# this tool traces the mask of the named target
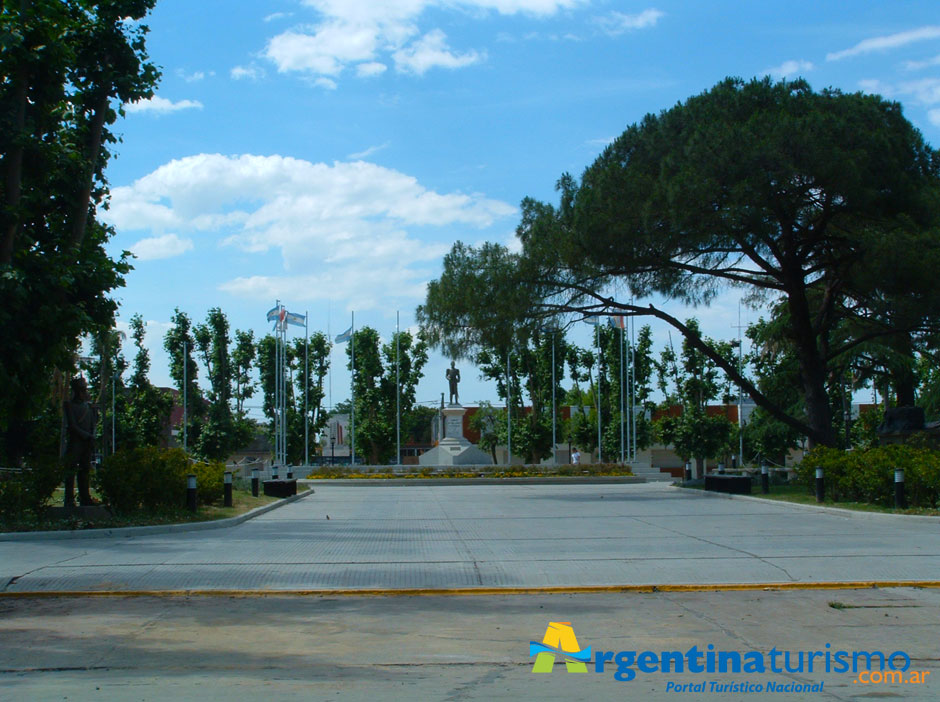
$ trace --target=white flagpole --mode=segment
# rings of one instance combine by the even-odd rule
[[[602,439],[601,418],[601,392],[600,388],[601,382],[601,354],[599,336],[600,323],[595,325],[596,333],[596,347],[598,356],[596,393],[597,397],[597,420],[598,440],[597,444],[598,456],[598,463],[602,463],[602,450],[601,443]]]
[[[620,440],[621,454],[620,459],[622,465],[625,461],[624,428],[625,415],[624,388],[624,376],[626,372],[624,348],[625,340],[625,333],[623,321],[623,316],[620,316],[620,342],[620,371],[619,375],[620,387]]]
[[[401,447],[400,424],[400,328],[400,312],[396,310],[396,441],[397,449],[396,458],[396,465],[401,464]]]
[[[553,465],[557,465],[557,458],[556,447],[557,443],[556,438],[556,383],[555,376],[556,372],[555,365],[555,338],[556,334],[554,328],[552,332],[552,461]]]
[[[304,384],[304,416],[305,442],[304,465],[309,465],[309,416],[308,412],[309,378],[308,337],[309,339],[308,324],[308,317],[309,313],[305,309],[305,361]]]
[[[354,310],[351,313],[351,328],[352,328],[350,341],[351,345],[351,367],[352,371],[351,380],[350,428],[351,454],[351,466],[355,466],[355,344],[355,333]]]
[[[630,354],[630,379],[629,388],[631,409],[632,427],[632,440],[633,462],[637,461],[637,437],[636,414],[636,383],[635,374],[636,370],[635,365],[636,361],[635,354],[635,318],[631,316],[629,321],[631,331]]]
[[[507,350],[507,440],[507,465],[511,465],[511,393],[510,352]]]

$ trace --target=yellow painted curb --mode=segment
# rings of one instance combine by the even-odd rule
[[[633,593],[755,591],[824,590],[887,588],[917,588],[940,589],[940,581],[855,581],[809,582],[686,584],[590,586],[564,586],[513,588],[491,588],[485,587],[465,588],[339,589],[250,590],[246,589],[155,590],[44,591],[0,592],[0,599],[50,598],[59,597],[238,597],[380,597],[425,596],[500,596],[554,594],[582,594]]]

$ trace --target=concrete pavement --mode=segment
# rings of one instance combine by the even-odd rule
[[[108,591],[237,590],[283,591],[436,588],[519,588],[732,583],[813,583],[847,581],[940,581],[940,539],[936,520],[901,517],[865,520],[832,513],[809,511],[778,502],[728,500],[660,484],[346,487],[318,483],[316,494],[232,528],[200,532],[30,542],[0,541],[0,593]]]
[[[231,702],[235,700],[348,700],[370,702],[377,700],[672,700],[862,700],[879,699],[934,700],[940,696],[937,633],[940,628],[940,589],[869,589],[844,591],[655,593],[458,597],[177,597],[0,599],[0,700]],[[827,650],[905,652],[911,657],[911,670],[931,671],[924,684],[859,684],[856,674],[804,669],[789,673],[778,659],[778,673],[638,673],[634,681],[618,682],[610,665],[602,673],[572,674],[557,660],[550,674],[533,674],[529,641],[541,641],[549,621],[570,621],[580,646],[594,651],[686,651],[690,649],[747,652],[792,652],[795,670],[797,653]],[[668,690],[668,683],[824,684],[821,692],[679,694]]]

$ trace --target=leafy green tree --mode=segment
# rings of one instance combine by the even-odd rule
[[[727,79],[705,93],[628,128],[584,173],[579,184],[568,174],[559,179],[560,204],[556,207],[527,198],[517,232],[523,246],[519,255],[491,243],[477,249],[458,243],[445,258],[441,280],[431,282],[420,315],[434,342],[462,347],[488,333],[485,326],[509,318],[605,313],[651,316],[669,323],[772,416],[808,437],[811,444],[836,445],[827,382],[831,361],[867,340],[917,332],[936,324],[938,306],[931,271],[940,259],[936,199],[940,159],[902,114],[900,106],[877,96],[826,90],[815,94],[806,82]],[[784,300],[788,313],[787,331],[797,360],[804,415],[798,418],[768,398],[736,368],[736,363],[663,308],[620,300],[610,291],[622,289],[641,299],[655,295],[684,304],[706,304],[728,286],[737,286],[756,298]],[[839,344],[832,332],[846,318],[858,322],[858,332]],[[465,286],[466,294],[447,291],[455,283]]]
[[[3,3],[0,13],[0,241],[0,328],[8,330],[0,351],[0,462],[18,464],[25,448],[22,443],[28,425],[50,406],[49,397],[55,368],[68,376],[75,367],[74,353],[81,335],[97,335],[113,326],[116,303],[107,295],[121,285],[130,266],[126,252],[113,260],[105,249],[113,231],[97,219],[97,209],[108,195],[105,171],[116,138],[110,129],[126,103],[151,96],[159,74],[148,61],[145,46],[146,27],[140,23],[156,0],[26,0]]]
[[[129,392],[128,421],[134,436],[133,446],[159,446],[164,443],[165,434],[169,424],[173,398],[152,385],[149,379],[150,362],[149,353],[144,344],[146,329],[143,319],[139,314],[135,314],[130,321],[131,335],[137,350],[134,362],[133,372],[130,378]]]
[[[305,403],[304,391],[307,387],[308,433],[309,446],[316,447],[319,431],[328,424],[328,414],[323,411],[322,404],[324,397],[323,383],[329,368],[330,343],[325,334],[317,332],[310,336],[308,344],[308,358],[309,378],[305,378],[304,339],[296,339],[286,347],[286,384],[287,460],[293,464],[302,464],[304,457],[305,435],[304,413]],[[275,421],[276,339],[272,334],[260,339],[257,345],[256,364],[259,371],[264,400],[263,407],[273,433]]]
[[[179,393],[179,402],[183,404],[185,398],[186,408],[185,427],[187,448],[198,446],[201,430],[204,423],[205,403],[197,379],[198,365],[194,357],[196,351],[192,323],[188,315],[176,308],[171,319],[171,326],[164,336],[164,347],[170,359],[170,374]],[[178,437],[182,445],[184,427],[180,425]]]
[[[416,428],[415,422],[424,415],[415,411],[415,392],[427,359],[427,344],[420,336],[417,340],[407,331],[396,333],[388,343],[381,345],[378,332],[369,326],[356,331],[346,350],[352,368],[351,355],[355,348],[354,388],[355,392],[355,438],[357,451],[362,451],[371,464],[387,463],[394,455],[396,447],[396,353],[400,359],[400,389],[399,402],[403,437]],[[396,352],[396,337],[399,342]]]
[[[728,404],[730,392],[725,375],[709,356],[701,352],[697,346],[686,339],[682,345],[680,357],[676,359],[672,349],[665,350],[660,364],[662,377],[667,378],[668,366],[672,366],[675,385],[666,395],[667,402],[662,408],[666,413],[658,420],[656,430],[662,443],[671,446],[684,461],[696,460],[696,476],[702,476],[704,460],[725,456],[730,450],[732,440],[737,437],[737,428],[724,415],[709,415],[707,408],[710,402],[718,400]],[[721,357],[729,361],[734,354],[732,344],[706,339],[708,345],[719,350]],[[699,334],[699,326],[695,319],[685,321],[685,326]],[[682,410],[677,416],[670,413],[673,399],[677,399]]]
[[[235,344],[230,358],[234,368],[234,380],[235,384],[234,395],[236,405],[235,410],[237,417],[241,418],[245,416],[244,403],[254,395],[255,383],[252,377],[252,370],[257,351],[252,330],[247,331],[235,330]]]

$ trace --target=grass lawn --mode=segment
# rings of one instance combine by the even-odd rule
[[[199,505],[195,514],[183,508],[154,512],[139,512],[100,518],[88,518],[71,517],[61,519],[37,518],[31,515],[12,523],[0,523],[0,531],[65,530],[159,525],[209,521],[238,516],[259,507],[276,501],[281,498],[263,496],[253,497],[249,491],[235,489],[233,493],[233,507],[225,507],[218,505]],[[59,487],[48,502],[48,506],[62,506],[65,491]]]
[[[940,516],[940,510],[925,508],[896,509],[891,507],[861,502],[847,501],[834,501],[828,498],[822,503],[817,503],[814,493],[809,491],[804,485],[771,485],[769,495],[762,494],[759,485],[754,486],[751,496],[765,499],[840,508],[861,511],[926,516]],[[704,489],[698,485],[693,489]]]

